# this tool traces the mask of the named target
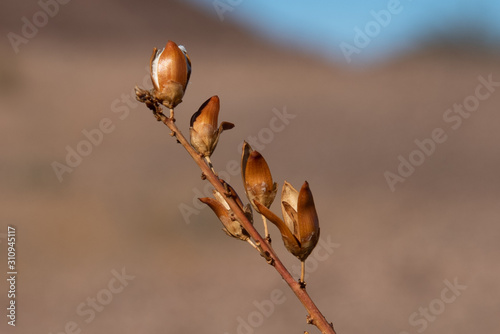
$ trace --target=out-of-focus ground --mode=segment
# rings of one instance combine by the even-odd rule
[[[0,242],[2,271],[6,272],[6,230],[9,223],[17,227],[17,328],[6,325],[7,286],[4,278],[0,284],[0,332],[7,333],[230,333],[315,333],[315,329],[305,324],[305,311],[278,275],[247,244],[226,237],[213,213],[196,203],[205,185],[196,166],[143,105],[134,101],[132,91],[135,84],[150,87],[147,68],[152,47],[162,47],[169,38],[187,46],[194,68],[184,101],[176,110],[177,123],[187,135],[189,117],[209,97],[216,94],[221,98],[220,120],[235,122],[236,128],[223,134],[212,160],[219,171],[240,158],[239,143],[254,135],[280,187],[285,179],[298,187],[307,179],[311,185],[320,219],[323,242],[309,262],[308,290],[328,319],[334,322],[338,333],[494,333],[499,329],[500,187],[500,85],[478,89],[484,100],[474,99],[481,77],[500,83],[500,56],[484,49],[435,43],[406,56],[361,70],[276,48],[251,36],[228,21],[219,22],[215,13],[203,14],[190,7],[169,1],[123,2],[74,1],[67,4],[15,54],[6,37],[0,50],[0,183]],[[66,164],[67,148],[85,150],[83,130],[93,132],[107,118],[110,128],[88,155],[59,181],[52,163]],[[21,30],[23,15],[30,18],[41,8],[35,3],[7,2],[0,14],[2,36]],[[383,173],[398,173],[399,156],[420,160],[420,165],[391,191]],[[447,139],[422,159],[415,141],[428,139],[440,127]],[[467,118],[446,122],[447,109],[465,103],[480,102]],[[289,266],[298,261],[284,251],[276,228],[271,227],[275,247]],[[241,191],[240,176],[232,174],[229,181]],[[186,218],[178,208],[191,208],[193,214]],[[123,271],[128,276],[121,282],[113,278]],[[274,304],[268,304],[274,289]]]

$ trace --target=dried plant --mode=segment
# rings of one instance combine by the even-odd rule
[[[153,113],[157,120],[162,122],[172,131],[171,135],[184,147],[202,171],[202,179],[209,181],[213,186],[214,198],[200,198],[200,201],[206,204],[212,209],[224,226],[223,230],[230,236],[247,242],[253,246],[269,264],[275,268],[296,295],[308,312],[306,322],[315,326],[323,333],[335,334],[333,324],[329,323],[316,306],[306,291],[306,284],[304,279],[305,261],[318,242],[320,229],[312,193],[306,181],[298,192],[286,180],[281,195],[282,220],[269,209],[276,196],[278,186],[273,181],[269,166],[262,155],[244,142],[241,165],[244,187],[249,203],[245,206],[233,188],[217,175],[210,158],[217,145],[221,133],[234,127],[233,123],[223,122],[218,126],[220,103],[218,96],[213,96],[204,102],[197,112],[193,114],[190,123],[190,143],[183,135],[175,123],[174,108],[181,102],[188,84],[191,72],[191,62],[185,48],[169,40],[165,48],[159,51],[155,47],[150,61],[153,89],[149,91],[136,87],[137,100],[144,103]],[[301,261],[301,278],[296,282],[272,248],[267,226],[267,219],[278,227],[286,249]],[[263,217],[265,233],[263,238],[253,225],[252,207]],[[163,113],[162,106],[169,108],[169,117]]]

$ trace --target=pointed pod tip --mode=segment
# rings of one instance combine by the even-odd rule
[[[306,189],[310,191],[310,187],[308,181],[304,181],[303,185],[302,185],[301,189]]]
[[[255,159],[256,158],[260,159],[263,156],[257,151],[251,151],[250,153],[250,157]]]
[[[211,108],[216,109],[218,114],[218,112],[220,108],[220,100],[218,96],[216,95],[209,97],[200,107],[199,110],[205,109],[208,105]]]
[[[222,130],[228,130],[234,128],[235,126],[234,124],[229,122],[223,121],[220,126]]]
[[[249,153],[253,151],[253,149],[247,141],[245,141],[244,140],[242,149],[244,154],[248,152]]]
[[[313,200],[312,197],[313,197],[312,193],[310,189],[309,183],[306,181],[304,181],[304,182],[299,193],[303,193],[303,192],[308,195],[304,195],[311,199],[311,201]]]
[[[218,115],[220,108],[220,102],[218,96],[213,96],[204,101],[203,104],[199,107],[198,111],[193,114],[190,121],[190,127],[194,126],[195,122],[202,124],[210,124],[214,130],[217,128]]]
[[[166,44],[166,48],[178,48],[178,45],[174,42],[170,40],[168,40]]]

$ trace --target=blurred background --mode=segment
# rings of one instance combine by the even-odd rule
[[[141,1],[105,1],[32,0],[2,2],[0,14],[0,127],[2,136],[0,162],[0,264],[7,275],[7,225],[17,227],[16,329],[6,324],[7,280],[0,282],[1,333],[289,333],[317,332],[305,322],[305,311],[275,271],[248,244],[226,237],[216,216],[196,200],[210,192],[194,163],[145,106],[134,101],[133,86],[151,88],[148,65],[153,47],[163,47],[169,39],[187,47],[194,70],[183,102],[176,109],[177,124],[187,135],[190,117],[212,94],[221,97],[220,119],[236,123],[234,130],[224,132],[212,160],[217,170],[243,195],[238,167],[242,140],[249,140],[265,157],[281,190],[284,179],[299,187],[307,179],[313,192],[321,226],[321,242],[308,261],[308,292],[339,333],[492,333],[499,328],[500,187],[499,172],[500,114],[500,6],[498,1],[249,1],[241,0]],[[299,262],[284,250],[277,228],[271,227],[274,247],[292,269]],[[278,198],[271,208],[280,214]]]

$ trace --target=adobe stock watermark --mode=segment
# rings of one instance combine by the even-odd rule
[[[246,140],[254,150],[261,152],[275,139],[275,135],[283,131],[297,115],[289,113],[285,105],[281,110],[274,108],[272,110],[273,115],[268,123],[268,127],[264,127],[255,135],[251,135],[246,138]],[[208,206],[198,200],[198,198],[207,197],[212,197],[212,185],[207,182],[201,190],[196,187],[192,189],[194,194],[190,204],[182,203],[177,206],[186,224],[190,224],[190,217],[193,215],[197,215]],[[219,177],[230,183],[232,177],[237,176],[241,174],[240,162],[236,160],[231,160],[226,163],[225,169],[221,171],[217,171]],[[237,147],[237,153],[241,155],[243,140]]]
[[[409,325],[413,327],[417,333],[422,333],[428,328],[429,324],[435,321],[445,310],[448,305],[455,302],[462,292],[467,289],[467,285],[462,285],[458,283],[458,278],[454,278],[453,283],[446,279],[443,282],[445,286],[441,291],[439,298],[436,298],[430,301],[426,307],[419,307],[418,310],[410,314],[408,321]],[[402,331],[398,334],[411,334],[407,331]]]
[[[224,13],[229,12],[231,12],[244,1],[242,0],[213,0],[212,4],[221,22],[224,21]]]
[[[416,148],[404,156],[399,154],[398,158],[399,164],[395,172],[385,171],[383,175],[391,192],[395,192],[397,183],[402,183],[414,173],[417,167],[422,166],[426,160],[434,154],[437,150],[438,145],[447,141],[448,137],[447,131],[441,127],[437,127],[431,131],[430,135],[426,138],[414,140]],[[486,78],[481,75],[476,78],[479,82],[472,94],[465,97],[461,104],[456,102],[451,108],[444,111],[442,118],[445,124],[455,131],[459,129],[462,125],[463,121],[469,118],[479,109],[481,102],[487,100],[495,91],[500,85],[500,81],[494,81],[491,74]]]
[[[65,174],[71,174],[77,167],[81,165],[86,157],[90,156],[94,149],[103,143],[105,136],[113,132],[117,128],[115,123],[111,118],[103,117],[94,128],[84,129],[81,131],[83,138],[72,146],[67,144],[65,148],[66,154],[63,162],[53,161],[51,166],[59,182],[63,182]],[[132,89],[130,93],[122,93],[120,97],[115,99],[111,102],[110,109],[121,122],[129,116],[131,109],[135,109],[139,104],[135,97],[135,89]],[[149,73],[144,76],[142,82],[143,86],[147,86],[150,81],[150,75]],[[146,71],[150,72],[147,67]]]
[[[357,26],[354,27],[354,34],[352,44],[342,41],[339,45],[341,51],[348,63],[351,63],[353,54],[360,54],[362,50],[366,48],[372,41],[374,39],[380,35],[384,28],[387,28],[395,16],[400,14],[404,8],[401,4],[400,0],[389,0],[385,9],[378,10],[371,10],[370,15],[372,19],[369,21],[361,28]],[[413,0],[406,0],[410,2]]]
[[[135,279],[135,276],[128,275],[125,271],[125,268],[121,268],[121,273],[114,269],[110,271],[113,276],[108,282],[105,288],[99,290],[96,294],[89,297],[84,301],[77,305],[76,309],[76,313],[81,319],[80,324],[75,321],[68,321],[63,327],[63,329],[56,332],[49,332],[49,334],[78,334],[82,333],[82,325],[89,324],[96,318],[97,314],[103,311],[113,300],[116,295],[124,291],[131,281]]]
[[[275,311],[278,305],[284,304],[287,300],[285,293],[280,289],[275,289],[271,291],[269,298],[260,301],[256,300],[252,303],[255,309],[253,310],[245,317],[239,316],[236,319],[238,324],[236,328],[236,334],[253,334],[255,330],[263,325],[266,319],[270,318]],[[320,262],[324,262],[329,259],[336,249],[340,247],[340,244],[332,242],[330,234],[326,238],[320,239],[315,249],[308,258],[306,262],[306,280],[310,273],[315,272],[318,268]],[[300,276],[300,265],[292,267],[291,273],[296,276]],[[224,334],[229,334],[229,332],[225,332]]]
[[[59,12],[60,6],[68,4],[71,0],[39,0],[37,3],[40,9],[32,15],[31,19],[25,16],[21,18],[22,25],[20,29],[19,34],[14,32],[8,32],[7,37],[15,53],[19,53],[21,44],[26,44],[31,40],[36,37],[40,29],[44,27],[49,23],[50,19],[55,17]]]

